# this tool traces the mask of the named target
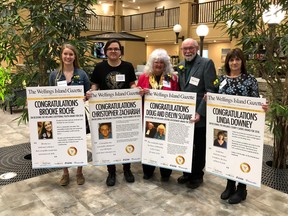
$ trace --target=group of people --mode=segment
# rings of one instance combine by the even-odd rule
[[[207,92],[223,94],[259,97],[258,86],[256,79],[247,73],[244,55],[241,49],[237,48],[232,50],[227,54],[224,67],[227,74],[220,76],[218,81],[214,64],[211,59],[200,57],[197,53],[198,49],[198,45],[197,41],[191,38],[187,38],[182,42],[181,49],[184,59],[177,67],[178,76],[174,74],[168,53],[163,49],[157,49],[152,52],[145,67],[145,71],[139,78],[137,84],[134,69],[131,63],[121,60],[121,45],[118,40],[112,39],[107,42],[104,48],[104,52],[108,60],[96,64],[90,81],[84,71],[80,69],[77,51],[73,45],[65,44],[62,48],[60,69],[50,74],[49,84],[53,86],[61,84],[60,82],[66,81],[67,85],[83,85],[87,100],[91,97],[91,90],[101,90],[118,89],[139,88],[140,95],[144,96],[151,89],[191,92],[197,93],[196,112],[191,121],[195,126],[193,145],[193,149],[192,168],[191,173],[185,173],[177,179],[179,184],[186,184],[187,187],[194,189],[198,188],[203,182],[205,162],[206,142],[206,100],[205,95]],[[247,194],[246,185],[239,183],[236,188],[236,182],[228,179],[225,190],[221,195],[221,199],[228,199],[229,203],[234,204],[246,199]],[[165,140],[165,125],[159,124],[156,130],[152,122],[146,122],[145,136]],[[107,165],[108,175],[106,182],[107,186],[111,186],[115,185],[116,179],[116,165]],[[127,182],[134,182],[135,178],[131,171],[131,164],[126,162],[123,166],[124,176]],[[111,137],[111,125],[104,124],[99,127],[99,138],[107,138]],[[154,166],[143,164],[143,179],[151,179],[155,170]],[[173,170],[160,167],[161,181],[168,181]],[[69,184],[69,175],[68,168],[65,168],[60,183],[63,186]],[[80,185],[86,181],[82,172],[82,167],[77,167],[77,183]],[[76,74],[78,78],[76,82],[74,78]],[[264,104],[263,109],[268,109]]]

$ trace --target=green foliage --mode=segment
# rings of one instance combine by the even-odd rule
[[[26,86],[44,86],[48,84],[49,72],[59,67],[59,61],[60,49],[64,42],[68,42],[76,46],[79,52],[79,60],[82,67],[87,66],[88,62],[94,61],[90,53],[91,44],[87,41],[85,37],[81,37],[80,33],[88,30],[86,24],[88,20],[87,12],[94,14],[90,7],[98,2],[95,0],[68,0],[64,1],[46,0],[17,0],[13,1],[7,0],[0,0],[0,61],[5,61],[10,66],[16,66],[20,57],[23,61],[24,66],[17,70],[17,74],[11,77],[12,81],[11,85],[6,85],[4,89],[20,89]]]
[[[10,78],[10,68],[6,68],[0,67],[0,98],[4,103],[5,95],[7,94],[7,90],[5,86],[11,81]]]
[[[288,67],[288,21],[287,16],[279,25],[273,24],[268,25],[263,22],[262,16],[264,11],[269,9],[271,2],[270,0],[231,0],[231,4],[227,4],[216,13],[216,21],[215,26],[219,26],[219,24],[226,23],[228,20],[233,22],[227,30],[231,39],[235,37],[238,41],[238,45],[243,47],[244,53],[247,55],[249,72],[266,80],[269,90],[268,100],[271,108],[268,113],[271,131],[274,133],[274,153],[273,166],[279,168],[285,168],[288,154]],[[283,10],[287,13],[288,9],[288,0],[279,0],[275,2],[282,6]],[[226,29],[226,25],[222,25],[222,29]]]
[[[10,65],[14,65],[18,62],[17,57],[23,57],[26,71],[32,71],[38,74],[34,76],[35,79],[33,84],[47,85],[47,72],[58,67],[58,58],[61,45],[66,42],[70,42],[78,48],[80,55],[80,62],[83,66],[90,60],[89,56],[85,56],[85,52],[90,49],[91,46],[80,33],[87,30],[86,24],[88,20],[85,12],[90,11],[89,7],[97,2],[96,0],[68,0],[64,2],[61,1],[47,0],[40,1],[36,0],[19,0],[12,2],[6,0],[2,0],[0,7],[0,27],[1,31],[0,36],[0,61],[4,60]]]

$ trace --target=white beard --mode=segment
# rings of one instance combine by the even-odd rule
[[[185,57],[186,61],[191,61],[195,58],[196,54],[192,55],[194,56]]]

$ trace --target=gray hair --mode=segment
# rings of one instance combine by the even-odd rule
[[[157,49],[155,49],[150,55],[147,63],[145,66],[144,70],[146,74],[149,74],[153,72],[153,63],[155,60],[159,60],[164,62],[165,67],[164,68],[164,74],[172,74],[173,70],[172,65],[170,61],[170,58],[166,50],[161,48]]]

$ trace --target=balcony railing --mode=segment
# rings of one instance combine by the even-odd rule
[[[88,21],[87,26],[90,31],[101,31],[105,32],[110,31],[114,32],[115,30],[114,25],[115,27],[115,17],[113,16],[95,16],[91,15],[88,19]]]
[[[138,31],[154,29],[167,28],[172,27],[176,24],[179,23],[179,16],[180,8],[178,7],[174,8],[166,9],[162,12],[164,13],[157,13],[156,11],[145,13],[126,16],[122,16],[122,30],[125,31]]]
[[[160,11],[156,11],[138,14],[133,15],[123,16],[121,20],[122,24],[122,31],[130,32],[133,31],[139,31],[156,29],[167,28],[173,27],[174,25],[179,23],[180,10],[179,6],[175,8],[165,9],[162,14],[158,12]],[[225,5],[231,4],[231,0],[217,0],[219,1],[214,1],[197,4],[192,5],[192,24],[205,23],[211,23],[215,22],[215,11],[216,11]],[[88,29],[91,31],[115,31],[115,16],[95,16],[91,15],[87,24]]]
[[[192,24],[205,23],[211,23],[215,22],[215,12],[223,6],[231,3],[231,0],[219,0],[217,1],[213,1],[204,3],[194,4],[192,6]]]

